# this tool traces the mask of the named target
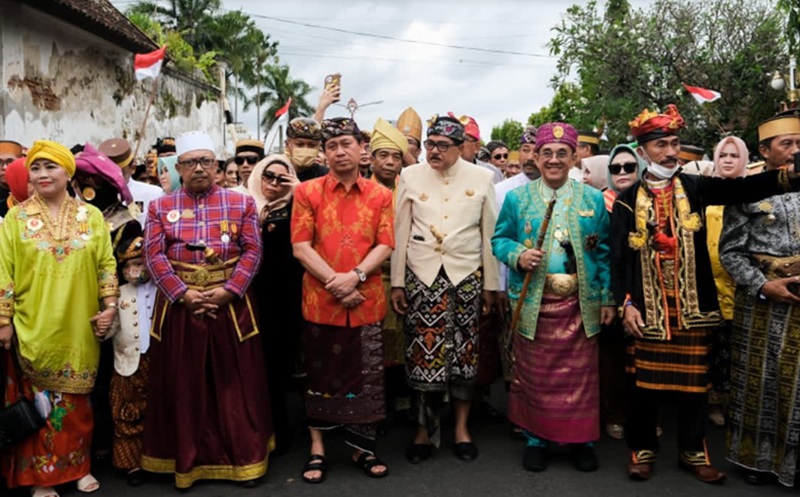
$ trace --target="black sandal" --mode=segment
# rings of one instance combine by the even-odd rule
[[[302,479],[307,483],[314,484],[322,483],[325,479],[327,470],[327,462],[325,456],[322,455],[312,454],[305,465],[301,474]],[[311,471],[318,471],[322,474],[317,478],[308,478],[305,474]]]
[[[376,456],[365,452],[363,452],[354,463],[368,476],[372,478],[382,478],[387,476],[389,472],[388,465]],[[373,472],[372,469],[377,466],[382,466],[387,469],[380,473]]]

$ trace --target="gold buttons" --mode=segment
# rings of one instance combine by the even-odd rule
[[[449,216],[445,215],[444,218],[445,220],[449,219]]]
[[[134,334],[134,338],[136,339],[140,339],[138,338],[140,337],[138,333]]]
[[[131,300],[132,303],[135,303],[136,301],[135,297],[134,299],[133,297]]]
[[[138,313],[138,311],[137,310],[133,310],[132,313],[133,315],[137,315]]]
[[[133,324],[133,326],[138,326],[138,321],[134,321]]]
[[[446,197],[445,199],[444,197],[444,202],[448,202],[449,200],[450,199]]]
[[[137,345],[137,347],[135,347],[135,349],[137,352],[141,350],[140,349]]]

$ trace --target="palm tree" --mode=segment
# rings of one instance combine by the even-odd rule
[[[265,65],[259,79],[259,92],[250,99],[250,105],[263,103],[268,106],[261,121],[262,129],[268,130],[275,120],[275,113],[291,98],[292,104],[289,110],[289,119],[301,116],[313,116],[315,108],[305,100],[313,88],[303,80],[293,79],[289,73],[289,67],[285,65]]]

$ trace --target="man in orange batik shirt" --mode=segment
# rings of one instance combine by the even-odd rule
[[[295,192],[292,220],[292,239],[294,254],[306,270],[303,283],[303,314],[307,323],[304,340],[307,377],[306,410],[312,442],[311,455],[304,469],[303,478],[308,483],[321,483],[326,475],[327,467],[322,432],[343,426],[346,443],[354,448],[353,460],[370,477],[380,478],[388,475],[388,468],[375,454],[377,438],[377,423],[385,417],[382,323],[387,307],[381,276],[381,265],[390,255],[394,246],[392,191],[360,176],[358,166],[363,145],[360,130],[351,118],[335,118],[322,122],[323,148],[330,171],[328,175],[302,183]]]

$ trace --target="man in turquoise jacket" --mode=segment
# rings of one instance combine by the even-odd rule
[[[577,132],[570,124],[550,122],[540,127],[536,136],[536,150],[534,158],[541,173],[541,178],[508,193],[498,219],[492,245],[495,256],[509,266],[508,294],[514,309],[521,296],[526,274],[531,274],[530,283],[524,299],[513,343],[514,366],[509,401],[509,420],[525,430],[527,444],[523,464],[525,469],[536,472],[546,470],[548,442],[570,444],[572,464],[580,471],[595,471],[599,465],[592,445],[599,437],[599,381],[597,336],[603,324],[610,324],[616,314],[610,286],[609,220],[601,191],[567,178],[576,159]],[[536,245],[551,198],[557,199],[541,246]]]

